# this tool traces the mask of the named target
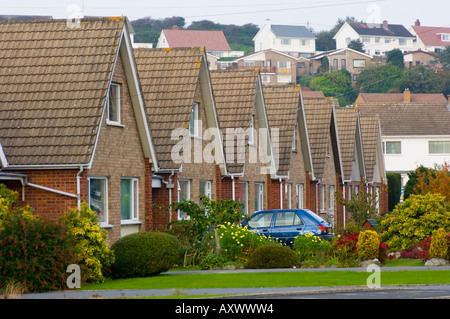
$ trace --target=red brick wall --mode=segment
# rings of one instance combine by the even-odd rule
[[[177,212],[170,212],[168,208],[170,204],[170,195],[172,202],[177,201],[178,196],[177,179],[177,174],[174,174],[171,178],[171,182],[174,186],[171,190],[171,196],[169,190],[163,182],[160,188],[152,188],[152,210],[151,215],[152,223],[150,227],[151,230],[160,230],[167,229],[168,223],[172,220],[177,219]],[[164,181],[167,182],[169,181],[170,174],[165,174]]]

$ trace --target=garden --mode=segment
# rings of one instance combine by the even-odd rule
[[[450,261],[450,215],[448,197],[434,192],[417,192],[410,195],[403,203],[399,203],[391,212],[375,216],[365,215],[370,209],[364,204],[364,214],[354,214],[355,218],[342,229],[337,230],[331,242],[307,233],[297,237],[291,246],[285,246],[275,238],[261,236],[238,224],[245,217],[241,212],[241,203],[229,200],[213,201],[203,195],[198,204],[192,201],[174,202],[169,209],[182,210],[190,218],[172,222],[165,231],[135,233],[121,238],[109,248],[106,242],[106,232],[99,227],[97,215],[84,202],[80,210],[67,210],[58,221],[49,221],[34,215],[31,207],[22,207],[17,204],[17,194],[0,184],[0,293],[7,295],[13,291],[19,291],[23,293],[65,289],[68,277],[67,268],[69,264],[81,265],[82,283],[101,283],[107,278],[113,279],[150,277],[174,269],[196,269],[201,270],[214,269],[259,268],[360,267],[362,262],[369,261],[384,265],[396,260],[416,260],[419,264],[429,260],[436,259],[446,262]],[[372,230],[363,226],[361,220],[368,217],[377,219],[378,227]]]

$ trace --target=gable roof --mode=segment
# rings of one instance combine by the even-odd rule
[[[364,104],[360,103],[358,106],[362,116],[378,116],[380,121],[382,134],[384,136],[410,136],[433,135],[441,135],[450,136],[450,111],[446,105],[438,103],[428,104]]]
[[[213,51],[232,51],[222,31],[194,30],[165,29],[161,31],[163,32],[167,42],[171,48],[204,47],[208,52]]]
[[[330,139],[332,139],[331,132],[331,128],[335,126],[335,119],[333,115],[333,101],[329,99],[305,99],[303,105],[306,118],[306,123],[309,135],[310,147],[315,177],[320,178],[324,178],[325,161],[330,152],[335,151],[329,148]],[[340,161],[340,153],[334,155],[339,157],[339,158],[335,158],[335,163]],[[342,171],[338,166],[337,171]]]
[[[383,28],[383,23],[374,23],[352,22],[346,22],[350,26],[360,35],[371,36],[375,36],[398,37],[414,37],[403,25],[393,24],[387,24],[387,28]]]
[[[10,167],[31,166],[74,166],[87,165],[92,161],[108,90],[124,31],[125,18],[93,18],[82,20],[79,28],[68,28],[66,20],[21,21],[0,23],[0,40],[2,44],[0,48],[0,138],[4,154]]]
[[[419,26],[410,26],[416,34],[418,38],[422,41],[424,45],[429,46],[434,46],[445,47],[450,45],[449,41],[442,41],[441,33],[450,34],[450,27],[441,27]]]
[[[338,54],[340,54],[345,51],[349,51],[365,57],[368,58],[372,59],[373,58],[369,55],[359,51],[349,48],[340,48],[342,49],[337,49],[326,51],[324,51],[310,57],[309,56],[309,60],[313,60],[320,59],[326,56],[330,56]]]
[[[211,79],[217,111],[220,127],[222,131],[225,150],[225,154],[228,173],[233,174],[243,174],[245,167],[245,152],[247,149],[248,141],[246,136],[245,143],[245,148],[238,147],[238,142],[235,138],[234,142],[226,138],[233,137],[226,133],[228,129],[237,131],[241,129],[245,132],[250,126],[251,118],[257,116],[254,108],[258,77],[258,72],[254,70],[233,70],[231,71],[211,71]],[[230,148],[234,143],[234,149]]]
[[[364,162],[362,147],[361,135],[358,111],[356,109],[348,107],[346,108],[337,107],[335,110],[337,124],[339,136],[339,143],[341,152],[343,171],[344,169],[343,175],[347,181],[352,178],[353,161],[358,157],[358,162],[360,165],[359,170],[360,170],[358,178],[365,175],[363,162]]]
[[[289,173],[291,156],[292,152],[293,139],[297,125],[297,116],[299,109],[300,97],[299,86],[266,86],[264,89],[264,94],[265,102],[270,128],[279,130],[278,157],[279,160],[277,174],[283,176],[287,176]]]
[[[134,51],[137,67],[141,81],[142,90],[146,103],[148,120],[152,129],[153,142],[155,147],[157,160],[156,170],[177,170],[181,168],[181,163],[176,163],[172,160],[171,153],[172,149],[180,141],[171,139],[171,134],[175,129],[188,128],[189,121],[200,74],[200,69],[205,64],[204,48],[191,48],[155,49],[135,49]]]
[[[381,140],[379,122],[378,117],[374,116],[361,116],[360,118],[362,139],[364,154],[364,161],[366,174],[366,178],[368,182],[373,182],[376,174],[375,168],[378,168],[381,172],[380,177],[385,179],[384,163],[383,156],[377,153],[378,150],[381,154]],[[378,161],[376,160],[378,155]]]
[[[308,38],[315,39],[315,37],[313,33],[304,26],[279,25],[271,25],[271,31],[278,37],[300,38]]]
[[[359,104],[359,100],[363,103],[404,103],[405,98],[404,93],[359,93],[357,100]],[[410,93],[410,99],[411,103],[438,103],[447,104],[447,100],[443,94],[439,93]]]

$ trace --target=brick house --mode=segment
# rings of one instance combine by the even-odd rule
[[[278,129],[279,142],[278,145],[278,155],[279,161],[277,175],[280,176],[282,181],[280,193],[282,200],[279,206],[274,208],[304,208],[304,203],[306,203],[306,196],[305,185],[310,184],[307,180],[308,173],[311,169],[311,156],[309,148],[309,139],[307,133],[304,110],[301,106],[302,100],[301,91],[299,85],[293,86],[268,86],[264,87],[264,97],[270,126],[271,130]]]
[[[234,199],[245,204],[245,213],[251,214],[256,211],[279,205],[279,183],[275,168],[276,160],[273,156],[269,126],[265,105],[260,74],[257,70],[239,70],[235,71],[211,71],[211,79],[225,151],[226,165],[226,174],[222,174],[222,199]]]
[[[135,66],[130,38],[128,32],[128,21],[123,18],[93,18],[80,20],[80,25],[73,28],[68,26],[66,20],[54,20],[0,23],[0,34],[5,35],[2,40],[0,76],[1,80],[0,104],[1,178],[8,187],[18,190],[24,203],[33,207],[36,213],[48,218],[55,218],[71,207],[80,207],[81,202],[87,202],[99,215],[102,227],[108,230],[108,239],[110,244],[125,234],[149,228],[150,197],[148,184],[151,180],[150,167],[154,153],[148,125],[145,116],[145,107]]]
[[[201,47],[195,48],[143,49],[135,50],[136,61],[146,102],[148,122],[151,129],[156,152],[156,159],[152,164],[153,182],[152,194],[153,208],[152,220],[154,229],[167,226],[169,222],[187,217],[181,212],[167,211],[168,205],[174,201],[191,200],[198,203],[200,194],[208,195],[213,200],[220,198],[217,189],[221,189],[221,180],[220,176],[225,174],[223,148],[218,130],[217,113],[211,87],[210,79],[205,50]]]
[[[317,98],[304,98],[303,108],[305,113],[311,153],[312,163],[312,167],[310,173],[308,171],[309,183],[306,187],[306,193],[307,201],[305,207],[319,214],[324,218],[333,222],[332,218],[339,209],[337,209],[334,194],[338,188],[342,186],[343,168],[341,154],[338,136],[338,131],[334,106],[334,101],[329,99]],[[338,224],[342,216],[334,216],[334,222]]]

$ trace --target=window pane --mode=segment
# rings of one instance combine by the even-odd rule
[[[178,201],[181,202],[184,200],[189,200],[190,198],[190,181],[188,180],[179,180],[178,183],[179,188],[178,191]],[[184,219],[188,218],[188,215],[184,212],[180,210],[178,212],[178,219]]]
[[[273,214],[272,212],[268,213],[264,213],[258,214],[251,219],[249,220],[248,224],[249,226],[254,228],[265,227],[270,227]]]
[[[133,212],[133,219],[138,219],[138,206],[139,208],[138,199],[138,181],[137,179],[133,179],[133,187],[132,191],[133,197],[133,208],[132,206]]]
[[[437,154],[450,153],[450,141],[429,141],[429,153],[432,154]]]
[[[239,189],[238,194],[237,201],[245,205],[239,210],[243,213],[248,214],[248,207],[247,209],[248,203],[248,183],[246,182],[239,182]]]
[[[127,179],[122,179],[121,182],[121,219],[123,220],[127,220],[131,219],[132,215],[132,211],[131,209],[132,203],[131,180]]]
[[[96,212],[98,216],[100,222],[107,222],[106,200],[107,196],[106,191],[106,179],[99,179],[89,178],[89,203],[90,209]]]
[[[401,142],[386,142],[386,154],[401,154]]]
[[[254,196],[255,204],[255,209],[256,211],[263,210],[263,184],[259,183],[255,183],[255,198]]]
[[[189,126],[191,136],[192,135],[198,135],[198,104],[196,103],[194,103],[191,112],[190,121]]]
[[[108,116],[108,120],[115,122],[120,122],[120,105],[119,103],[120,99],[120,95],[119,91],[120,87],[118,84],[111,84],[109,94],[109,99]]]

